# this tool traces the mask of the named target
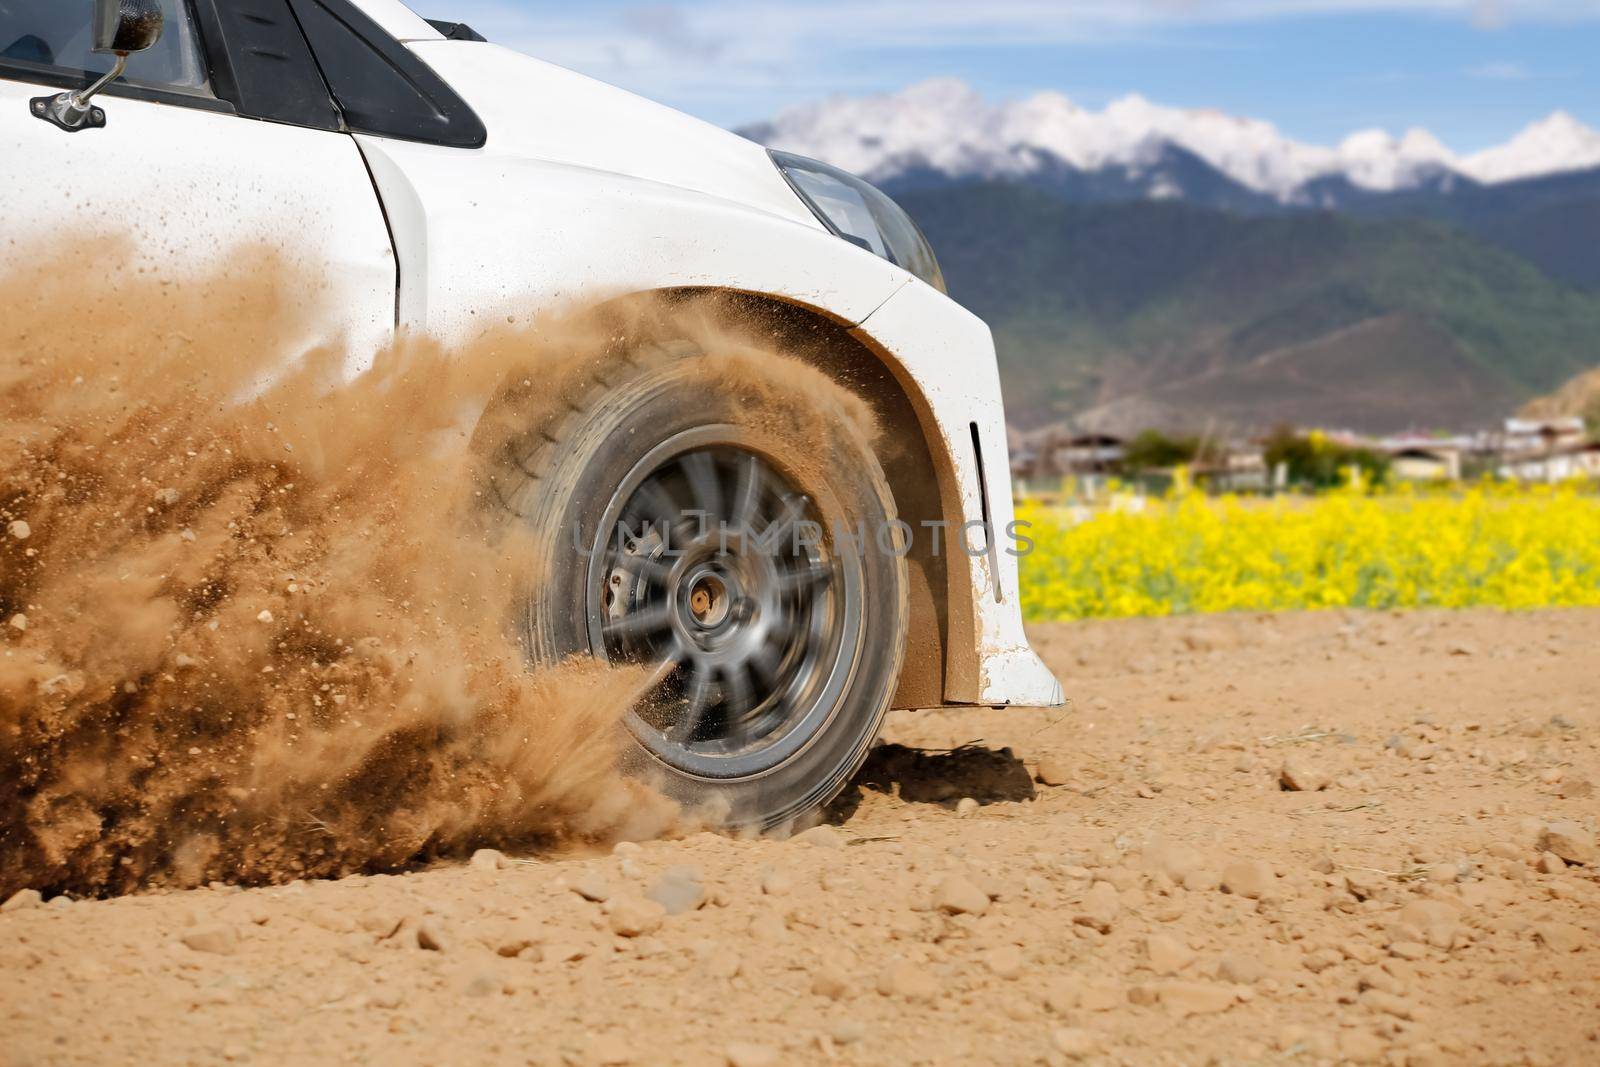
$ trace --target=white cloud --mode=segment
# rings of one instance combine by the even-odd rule
[[[1193,27],[1343,13],[1413,13],[1457,19],[1487,28],[1525,20],[1600,20],[1600,0],[986,0],[593,0],[558,4],[550,0],[437,0],[438,6],[504,44],[607,81],[686,106],[699,102],[725,103],[756,92],[789,98],[874,87],[885,58],[927,50],[1171,40],[1171,31]]]
[[[1503,81],[1514,81],[1527,80],[1532,76],[1528,70],[1520,64],[1508,61],[1496,61],[1469,68],[1467,72],[1470,77],[1486,80]]]

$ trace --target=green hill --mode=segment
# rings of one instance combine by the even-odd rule
[[[1242,430],[1287,420],[1371,430],[1484,425],[1600,361],[1600,297],[1553,280],[1519,256],[1440,222],[1307,213],[1246,217],[1175,203],[1081,204],[1012,184],[982,183],[902,193],[900,199],[933,240],[954,297],[988,320],[995,330],[1012,418],[1024,426],[1075,414],[1118,427],[1220,420]]]

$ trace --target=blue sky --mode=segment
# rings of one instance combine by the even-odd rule
[[[1212,107],[1273,122],[1296,139],[1330,144],[1356,128],[1425,126],[1459,151],[1470,152],[1501,141],[1559,107],[1600,128],[1600,0],[966,0],[689,0],[664,3],[608,0],[409,0],[425,16],[459,18],[501,42],[730,126],[767,118],[783,107],[837,93],[855,95],[895,89],[932,76],[958,76],[997,100],[1052,88],[1092,108],[1133,91],[1172,106]]]

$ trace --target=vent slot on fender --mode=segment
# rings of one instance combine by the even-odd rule
[[[989,560],[992,589],[996,602],[1005,602],[1000,582],[998,551],[998,532],[994,529],[987,476],[979,427],[975,421],[969,425],[977,472],[981,506],[981,512],[985,533],[986,551]],[[967,544],[963,534],[963,546]]]

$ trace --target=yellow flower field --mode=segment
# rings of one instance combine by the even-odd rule
[[[1023,605],[1027,618],[1040,620],[1251,610],[1491,606],[1509,609],[1600,604],[1600,499],[1571,487],[1522,487],[1488,484],[1451,491],[1367,493],[1355,487],[1311,498],[1284,498],[1268,501],[1218,497],[1181,489],[1165,500],[1149,500],[1142,511],[1112,506],[1078,522],[1068,512],[1029,501],[1019,502],[1017,517],[1032,524],[1033,551],[1021,560]]]

